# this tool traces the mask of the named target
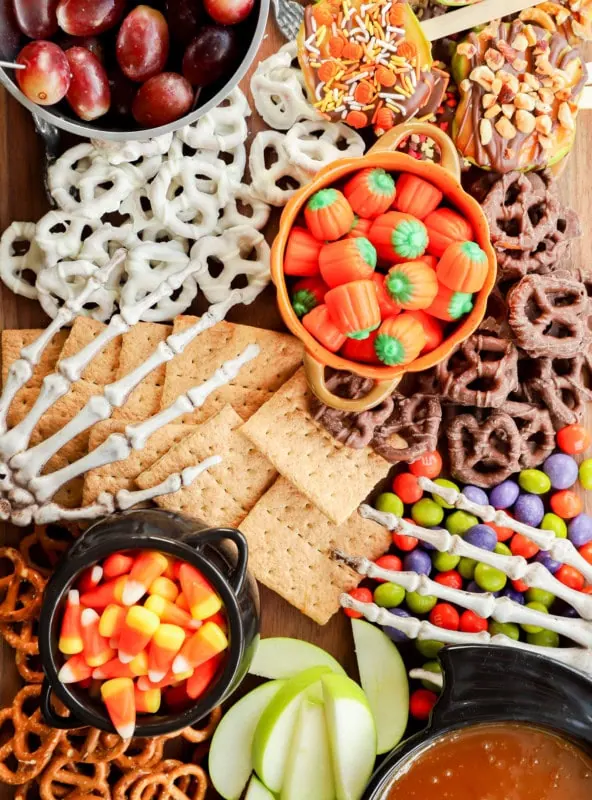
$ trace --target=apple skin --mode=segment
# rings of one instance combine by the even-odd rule
[[[304,670],[318,666],[327,666],[335,673],[345,675],[346,673],[338,662],[324,650],[306,641],[285,637],[271,637],[260,641],[249,669],[251,674],[270,679],[291,678]]]
[[[290,743],[290,749],[280,796],[280,800],[302,800],[302,798],[314,798],[314,800],[334,800],[335,792],[331,758],[323,704],[307,698],[301,703],[298,721]]]
[[[249,782],[244,800],[275,800],[274,796],[259,780],[256,775],[252,775],[251,779]]]
[[[231,25],[239,23],[245,20],[250,14],[254,6],[254,0],[204,0],[204,7],[209,16],[215,21],[224,25]]]

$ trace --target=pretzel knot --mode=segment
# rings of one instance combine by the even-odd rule
[[[424,390],[438,395],[441,400],[468,406],[496,408],[502,406],[508,397],[518,386],[518,350],[510,340],[483,332],[478,332],[473,334],[466,340],[446,359],[420,378],[420,385]]]
[[[520,469],[520,458],[522,454],[522,439],[515,421],[506,412],[494,411],[487,419],[481,420],[471,414],[463,414],[454,418],[448,426],[447,435],[452,476],[464,482],[482,487],[491,487],[501,482]]]
[[[365,148],[365,143],[361,136],[347,125],[326,120],[298,122],[288,130],[285,140],[285,148],[291,162],[297,166],[309,172],[313,173],[322,167],[338,159],[363,155]]]
[[[286,149],[286,136],[276,130],[266,130],[258,133],[252,141],[249,157],[249,168],[252,179],[252,189],[255,195],[265,202],[278,207],[285,205],[298,189],[310,181],[311,173],[292,162]]]
[[[394,407],[388,419],[377,427],[371,445],[375,451],[390,463],[409,462],[414,460],[426,451],[436,450],[439,429],[442,418],[442,410],[440,402],[437,398],[418,395],[410,397],[393,395]]]
[[[0,239],[0,276],[3,282],[15,293],[33,299],[38,296],[34,285],[35,279],[29,276],[33,275],[36,277],[43,265],[43,255],[36,241],[36,227],[35,223],[14,221],[5,231]]]
[[[12,573],[0,579],[0,623],[22,622],[31,619],[36,615],[41,603],[45,582],[42,576],[35,570],[27,567],[20,553],[11,547],[0,548],[0,558],[7,560],[12,564]]]
[[[555,431],[549,414],[546,410],[538,408],[533,409],[513,415],[522,440],[522,450],[520,458],[520,469],[532,469],[538,467],[555,450]]]
[[[58,752],[70,761],[90,763],[104,763],[112,761],[122,755],[130,744],[129,740],[124,740],[116,734],[109,734],[96,728],[87,727],[83,728],[65,731],[63,737],[58,746]]]
[[[183,764],[170,770],[159,770],[148,775],[139,777],[128,789],[127,797],[131,800],[146,800],[157,797],[161,800],[201,800],[205,798],[208,785],[206,775],[202,768],[193,764]]]
[[[589,335],[588,326],[589,302],[585,285],[574,279],[569,273],[556,273],[548,276],[528,275],[512,288],[508,295],[509,323],[518,345],[531,356],[560,356],[566,358],[575,356],[583,351]]]
[[[104,763],[87,764],[83,765],[72,762],[66,757],[59,757],[51,760],[44,772],[39,782],[39,793],[42,800],[53,800],[64,797],[83,797],[90,798],[99,797],[110,798],[111,793],[108,782],[108,764]]]
[[[20,553],[28,567],[39,572],[42,576],[47,577],[52,573],[57,563],[71,545],[79,533],[79,529],[74,526],[49,525],[45,526],[36,526],[32,532],[20,540],[19,547]]]
[[[579,354],[570,358],[557,357],[551,358],[525,359],[521,384],[522,391],[527,400],[547,409],[553,424],[557,430],[565,426],[581,421],[584,415],[587,401],[592,400],[590,350],[585,354]]]
[[[9,645],[18,652],[21,652],[28,656],[38,655],[39,649],[37,630],[37,619],[32,619],[19,622],[0,623],[0,634]]]

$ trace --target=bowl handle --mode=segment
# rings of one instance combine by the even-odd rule
[[[40,707],[42,715],[48,725],[54,728],[62,730],[68,730],[79,727],[81,722],[77,722],[73,717],[64,717],[58,714],[54,709],[51,703],[52,688],[46,677],[42,685],[40,700]]]
[[[441,151],[441,166],[451,173],[459,182],[461,177],[461,165],[457,150],[451,138],[437,126],[426,122],[410,121],[394,127],[382,135],[367,153],[373,154],[394,151],[404,139],[413,134],[424,135],[435,141]]]
[[[239,594],[243,586],[246,576],[248,557],[248,546],[245,536],[239,531],[233,528],[213,528],[191,534],[184,539],[185,542],[193,546],[199,551],[204,544],[217,544],[226,539],[231,540],[236,546],[238,553],[237,563],[229,577],[229,581],[236,594]]]
[[[320,401],[329,407],[348,412],[361,412],[375,407],[384,401],[396,388],[400,381],[402,376],[398,376],[387,380],[376,381],[371,391],[364,397],[354,400],[342,398],[332,393],[327,386],[325,378],[325,365],[318,361],[309,353],[305,352],[303,358],[304,367],[307,380],[312,391]]]

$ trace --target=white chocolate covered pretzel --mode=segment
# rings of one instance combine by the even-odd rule
[[[252,190],[255,195],[269,204],[280,207],[285,205],[298,189],[307,183],[310,179],[310,174],[290,161],[285,146],[285,135],[277,131],[268,130],[259,132],[252,142],[249,158],[249,167],[252,180]]]
[[[197,150],[217,150],[224,151],[231,150],[246,141],[248,133],[246,119],[251,113],[244,93],[236,86],[223,102],[218,106],[200,117],[195,124],[183,127],[174,134],[185,144]]]
[[[3,282],[15,293],[33,299],[38,296],[32,276],[36,276],[43,266],[43,255],[36,241],[36,227],[34,223],[22,222],[13,222],[4,232],[0,240],[0,276]]]
[[[87,218],[75,213],[58,210],[52,210],[40,219],[36,227],[36,242],[45,255],[45,265],[50,267],[65,259],[76,259],[80,252],[84,239],[98,229],[101,223],[99,218]]]
[[[149,158],[153,156],[163,156],[168,153],[173,139],[173,133],[168,133],[155,138],[141,141],[118,142],[107,140],[92,139],[91,143],[97,152],[110,163],[114,165],[135,162],[142,158]]]
[[[309,120],[296,123],[287,131],[285,141],[285,149],[291,162],[295,165],[312,174],[321,168],[341,158],[349,158],[363,155],[365,148],[365,143],[361,136],[347,125],[326,120]]]
[[[52,318],[56,317],[63,304],[76,298],[86,286],[89,277],[93,276],[99,269],[89,261],[77,260],[61,262],[40,272],[37,278],[36,285],[39,301],[44,311]],[[85,307],[89,316],[102,322],[108,320],[113,314],[118,296],[119,274],[109,278],[109,285],[102,285],[98,287],[89,299]]]
[[[264,228],[268,221],[270,214],[270,206],[254,195],[249,185],[241,183],[238,188],[233,190],[233,195],[222,210],[214,233],[220,233],[229,228],[241,225],[247,225],[260,231]]]

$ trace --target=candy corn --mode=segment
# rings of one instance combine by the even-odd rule
[[[204,625],[184,643],[179,654],[175,657],[172,667],[173,673],[178,674],[185,672],[202,664],[228,648],[228,639],[219,626],[212,622],[208,622]]]
[[[65,684],[76,683],[90,679],[92,672],[92,668],[86,662],[83,654],[81,653],[73,656],[61,667],[58,673],[58,677],[61,682]]]
[[[143,691],[135,687],[135,704],[137,713],[155,713],[159,710],[161,702],[161,691],[159,688]]]
[[[187,598],[182,591],[175,600],[175,604],[184,610],[189,612],[189,604]]]
[[[162,623],[166,623],[186,628],[198,629],[202,625],[201,621],[193,619],[189,613],[163,597],[158,595],[152,595],[145,601],[144,606],[158,615]]]
[[[84,593],[92,591],[100,582],[103,576],[103,567],[96,565],[89,568],[84,571],[79,578],[77,586],[80,593]]]
[[[114,650],[109,646],[108,640],[99,634],[99,625],[100,619],[98,614],[93,608],[85,608],[81,614],[81,633],[83,644],[83,654],[87,664],[91,667],[98,667],[110,660],[115,654]]]
[[[182,682],[167,688],[164,693],[167,706],[175,710],[180,709],[187,705],[190,699],[187,693],[187,681],[182,681]]]
[[[171,671],[170,671],[159,681],[155,683],[151,682],[147,676],[140,676],[137,680],[137,684],[138,688],[144,691],[153,688],[165,688],[177,683],[188,678],[193,674],[193,670],[191,669],[183,673],[175,674]]]
[[[126,615],[126,609],[120,605],[114,604],[109,604],[103,611],[100,617],[99,628],[99,633],[106,638],[110,640],[114,639],[118,640]]]
[[[218,625],[226,635],[228,628],[227,619],[221,610],[204,621],[204,625],[207,622],[212,622]]]
[[[168,566],[168,560],[163,554],[153,551],[142,551],[136,558],[132,568],[127,578],[122,597],[123,605],[130,606],[138,602],[147,591],[152,582],[162,574]]]
[[[164,677],[169,669],[176,655],[179,651],[185,640],[185,633],[184,629],[178,626],[164,623],[160,625],[154,634],[150,643],[148,653],[148,677],[152,683],[156,683]]]
[[[194,669],[193,674],[187,679],[186,690],[188,696],[192,699],[196,699],[201,696],[211,683],[217,673],[224,656],[220,653]]]
[[[91,676],[96,679],[108,679],[120,677],[129,677],[134,678],[148,674],[148,657],[147,652],[143,651],[125,665],[117,656],[101,666],[94,669]]]
[[[82,652],[83,648],[83,643],[81,635],[81,626],[80,622],[81,612],[79,593],[77,590],[69,590],[62,623],[58,647],[61,652],[67,655],[74,655]]]
[[[101,696],[106,706],[111,722],[122,739],[127,740],[132,738],[135,728],[136,715],[135,700],[135,690],[133,680],[124,677],[105,681],[101,687]]]
[[[220,598],[211,585],[196,568],[187,563],[182,563],[179,569],[179,578],[183,592],[187,600],[192,617],[203,620],[211,616],[221,609],[222,603]]]
[[[174,603],[180,591],[176,583],[171,579],[164,576],[160,576],[153,581],[148,589],[148,593],[152,595],[156,594]]]
[[[135,560],[133,556],[125,553],[113,553],[104,560],[103,565],[103,576],[109,579],[129,574]]]
[[[101,584],[87,592],[81,594],[80,599],[81,604],[86,607],[90,607],[98,610],[102,610],[110,604],[122,602],[122,596],[127,579],[124,575]]]
[[[135,605],[131,607],[127,612],[119,640],[119,658],[124,664],[129,662],[148,645],[160,624],[160,620],[157,614],[144,607]]]

